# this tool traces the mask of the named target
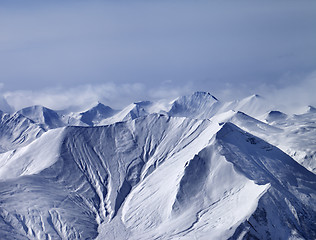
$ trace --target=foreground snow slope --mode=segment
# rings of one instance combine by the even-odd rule
[[[280,150],[228,123],[221,126],[214,122],[180,117],[169,117],[158,114],[154,114],[132,120],[101,127],[69,127],[48,132],[30,145],[10,154],[2,154],[0,158],[2,179],[0,183],[0,235],[4,238],[27,239],[53,239],[88,238],[113,239],[172,239],[176,238],[187,239],[225,239],[240,236],[255,236],[262,239],[272,234],[282,237],[299,236],[309,239],[315,237],[315,175],[309,172]],[[8,174],[9,169],[14,169],[12,175]],[[18,166],[17,160],[25,163]]]
[[[34,141],[28,145],[15,150],[10,151],[0,154],[0,180],[3,180],[22,176],[35,174],[40,172],[44,169],[50,166],[55,162],[56,162],[60,154],[60,147],[62,142],[64,130],[62,129],[55,129],[50,131],[43,134],[42,137]]]
[[[272,184],[267,193],[260,199],[258,207],[252,216],[239,227],[234,236],[240,231],[243,236],[247,238],[270,239],[287,239],[294,237],[309,239],[314,239],[316,236],[316,199],[316,176],[297,163],[287,155],[275,147],[260,139],[248,133],[241,130],[231,123],[227,123],[223,129],[216,135],[222,146],[222,153],[228,160],[232,162],[239,171],[249,178],[255,180],[257,184]]]
[[[171,154],[181,150],[187,145],[191,144],[209,126],[209,121],[186,119],[172,119],[155,115],[151,115],[143,119],[102,127],[89,128],[79,127],[69,127],[58,133],[56,137],[64,136],[60,139],[59,156],[51,157],[49,161],[43,156],[50,147],[44,137],[39,139],[26,149],[22,149],[15,154],[26,152],[25,155],[16,157],[6,154],[1,155],[1,169],[8,169],[16,164],[16,158],[29,164],[23,166],[12,175],[4,175],[0,185],[1,195],[1,236],[13,236],[17,238],[20,236],[44,238],[47,234],[53,238],[90,237],[97,236],[97,225],[104,221],[109,221],[116,216],[131,188],[143,178],[148,175]],[[42,171],[32,169],[37,161],[40,155],[45,163]],[[30,151],[35,145],[38,151]],[[53,164],[47,167],[48,163]]]

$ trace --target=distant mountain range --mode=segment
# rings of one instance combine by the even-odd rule
[[[121,110],[113,109],[100,103],[84,112],[57,111],[41,106],[31,106],[12,113],[8,105],[0,114],[0,239],[316,239],[316,109],[309,105],[303,114],[291,115],[279,111],[265,101],[264,97],[253,95],[241,100],[224,102],[207,92],[196,92],[190,95],[180,97],[171,102],[163,100],[155,102],[145,101],[133,103]]]

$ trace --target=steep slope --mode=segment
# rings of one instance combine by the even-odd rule
[[[147,177],[171,155],[191,144],[204,132],[210,127],[209,121],[202,121],[186,119],[172,119],[158,115],[150,115],[150,116],[132,121],[108,126],[88,128],[80,127],[67,127],[58,134],[60,145],[56,145],[51,157],[45,155],[49,148],[48,142],[45,138],[52,139],[51,131],[44,135],[25,149],[22,149],[13,155],[5,154],[1,156],[1,164],[2,174],[14,166],[22,168],[11,175],[2,175],[4,179],[0,183],[1,219],[0,235],[19,239],[30,238],[43,238],[50,237],[54,239],[67,238],[96,238],[98,223],[111,221],[118,213],[124,200],[133,187],[142,179]],[[203,137],[203,141],[199,140],[201,147],[207,145],[209,139]],[[41,170],[37,164],[42,159],[44,163]],[[14,163],[21,161],[26,163],[20,166]],[[59,148],[59,155],[54,154]]]
[[[1,111],[0,143],[4,150],[0,157],[0,238],[9,239],[223,239],[316,239],[316,176],[296,162],[279,148],[293,156],[309,153],[313,154],[315,139],[314,128],[316,116],[313,110],[300,115],[289,116],[279,112],[268,112],[263,115],[260,107],[261,98],[255,95],[241,101],[223,103],[208,93],[197,92],[192,95],[181,97],[171,103],[137,102],[116,113],[104,105],[99,105],[85,112],[66,115],[50,113],[44,117],[46,110],[40,107],[32,107],[24,111],[28,118],[18,112],[11,116]],[[67,118],[79,125],[84,124],[92,127],[73,126],[58,128],[58,119],[62,122],[60,126],[65,126]],[[238,110],[244,110],[267,118],[261,121]],[[312,157],[302,163],[312,166]]]
[[[260,117],[266,121],[262,122],[242,112],[228,111],[214,116],[211,120],[219,123],[229,121],[233,123],[244,130],[249,132],[263,139],[271,144],[276,146],[285,152],[310,171],[316,173],[316,120],[316,114],[310,112],[299,115],[289,116],[277,111],[272,111]]]
[[[25,108],[24,108],[18,111],[17,113],[22,115],[28,118],[34,122],[40,125],[45,129],[52,129],[65,126],[65,125],[61,119],[61,116],[58,115],[58,113],[48,108],[41,106],[37,105],[29,107]]]
[[[123,208],[122,217],[122,221],[130,232],[130,239],[226,239],[232,235],[240,222],[249,217],[256,207],[259,198],[265,192],[269,185],[259,186],[252,181],[237,173],[234,169],[233,165],[228,163],[216,150],[212,145],[200,151],[196,155],[188,157],[185,152],[181,152],[170,159],[139,185],[134,190],[128,197]]]
[[[247,239],[286,239],[293,238],[314,239],[316,236],[316,175],[308,171],[280,150],[231,124],[227,123],[217,135],[218,142],[222,148],[221,153],[228,161],[232,162],[237,170],[249,178],[254,180],[257,184],[265,184],[269,183],[272,185],[260,200],[257,208],[253,215],[241,225],[234,234],[234,239],[240,236]]]
[[[269,111],[273,110],[273,106],[264,98],[259,95],[255,94],[248,97],[244,98],[240,100],[236,100],[229,102],[223,102],[220,111],[217,113],[220,113],[225,112],[230,110],[239,111],[243,112],[251,116],[256,117],[257,117]]]
[[[9,118],[10,115],[7,113],[0,110],[0,121],[3,122],[8,118]]]
[[[228,114],[221,114],[227,117],[225,118],[220,115],[214,117],[214,121],[218,121],[218,119],[225,119],[231,121],[238,126],[247,131],[258,136],[268,142],[276,146],[285,152],[310,171],[316,173],[316,113],[308,111],[309,112],[303,114],[290,116],[278,111],[271,111],[261,117],[265,122],[260,121],[244,114],[238,113]]]
[[[258,95],[252,95],[243,99],[229,102],[220,101],[214,96],[207,92],[196,92],[190,95],[180,97],[171,103],[170,109],[167,113],[171,116],[178,116],[194,118],[201,119],[208,119],[217,115],[225,113],[230,111],[239,112],[237,111],[243,112],[249,115],[257,117],[267,112],[273,108],[264,98]]]
[[[196,92],[191,95],[185,96],[180,97],[173,102],[171,106],[171,108],[168,113],[168,115],[173,116],[187,117],[201,119],[206,119],[210,118],[215,115],[220,105],[218,99],[211,95],[210,93],[206,92]]]
[[[220,124],[227,122],[231,122],[248,132],[254,133],[260,137],[264,136],[268,136],[274,134],[280,134],[284,131],[283,130],[274,126],[272,126],[264,122],[258,120],[242,112],[229,111],[221,114],[218,114],[209,120],[216,122]]]
[[[166,116],[166,110],[170,109],[169,103],[162,100],[162,101],[153,102],[149,101],[140,101],[129,105],[119,112],[111,117],[107,118],[103,120],[98,124],[99,126],[111,124],[118,122],[126,121],[135,119],[141,117],[147,116],[147,115],[156,113],[159,114],[165,114]]]
[[[288,156],[273,146],[243,131],[232,124],[227,122],[216,135],[210,146],[203,149],[188,161],[185,152],[180,152],[169,159],[151,175],[138,185],[129,195],[124,205],[122,215],[122,222],[128,227],[130,239],[226,239],[232,236],[234,240],[240,237],[249,238],[268,239],[272,236],[276,238],[287,239],[293,236],[313,239],[316,233],[315,218],[315,198],[316,176],[305,169]],[[110,234],[111,225],[104,234]],[[280,198],[280,203],[275,201]],[[100,239],[105,235],[100,234]]]
[[[114,110],[108,106],[103,105],[105,104],[99,103],[97,105],[90,109],[84,112],[80,113],[80,120],[90,126],[91,126],[95,125],[99,123],[104,119],[111,117],[118,111]]]
[[[150,113],[146,111],[146,106],[152,105],[151,104],[151,102],[147,101],[143,101],[145,102],[139,102],[131,104],[126,107],[113,116],[109,118],[107,118],[99,122],[101,123],[97,124],[101,126],[103,125],[106,125],[124,121],[136,119],[136,118],[145,116],[149,114]]]
[[[268,123],[273,124],[275,122],[279,122],[284,121],[286,120],[288,116],[284,113],[279,111],[270,111],[264,118]]]
[[[274,121],[273,125],[284,129],[284,135],[276,136],[274,142],[277,146],[287,153],[297,161],[308,169],[316,173],[316,112],[311,111],[304,114],[298,115],[294,115],[286,119],[286,121]]]
[[[60,154],[60,147],[62,140],[64,130],[60,128],[43,133],[41,137],[35,140],[31,143],[23,147],[0,154],[0,180],[15,178],[26,175],[30,175],[38,173],[44,169],[52,165],[56,160]]]
[[[16,113],[11,116],[7,114],[2,114],[0,121],[0,153],[5,151],[12,150],[21,146],[25,146],[43,134],[45,130],[40,126],[31,120],[18,113]]]
[[[155,114],[133,120],[102,127],[69,127],[48,132],[28,146],[14,152],[0,155],[0,192],[0,214],[1,236],[18,239],[35,238],[51,238],[55,239],[70,238],[95,238],[99,235],[100,239],[111,236],[117,239],[151,239],[155,238],[172,239],[176,238],[187,239],[222,239],[242,237],[256,237],[263,240],[273,234],[281,238],[293,236],[308,238],[315,238],[315,189],[316,177],[280,150],[228,123],[221,126],[208,120],[198,120],[187,118],[173,118]]]

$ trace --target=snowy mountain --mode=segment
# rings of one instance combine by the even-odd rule
[[[99,103],[96,106],[84,112],[80,113],[81,117],[80,120],[90,126],[96,125],[97,124],[104,119],[108,118],[114,115],[117,111],[114,110],[108,106],[103,105],[105,104]]]
[[[48,108],[41,106],[37,105],[29,107],[25,108],[24,108],[18,111],[17,113],[22,115],[36,123],[42,126],[46,129],[52,129],[64,126],[64,124],[61,119],[57,112]]]
[[[206,92],[196,92],[191,95],[180,97],[169,103],[165,101],[153,102],[146,101],[134,103],[119,111],[113,109],[100,103],[85,112],[67,114],[37,106],[18,111],[12,115],[1,112],[0,140],[2,152],[0,156],[0,239],[316,239],[316,133],[316,113],[311,110],[299,115],[287,115],[264,105],[264,98],[254,95],[244,99],[231,102],[223,102]]]
[[[170,103],[163,101],[156,102],[146,101],[139,101],[141,102],[136,102],[129,105],[114,115],[108,118],[103,119],[98,125],[100,126],[105,125],[112,124],[118,122],[132,120],[141,117],[146,116],[153,113],[166,114],[166,110],[170,108]]]
[[[216,97],[212,96],[210,93],[202,92],[196,92],[193,94],[188,96],[184,96],[180,97],[177,99],[172,103],[170,111],[167,113],[171,116],[192,117],[200,119],[206,119],[210,118],[215,115],[217,110],[218,110],[219,105],[220,105]]]
[[[12,116],[6,113],[2,112],[0,122],[0,153],[10,150],[18,148],[18,147],[26,145],[30,143],[40,136],[45,130],[42,126],[38,125],[30,119],[18,113],[13,114]]]

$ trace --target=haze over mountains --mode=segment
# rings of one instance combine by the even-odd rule
[[[308,106],[303,114],[291,115],[281,112],[266,103],[264,97],[253,95],[241,100],[224,102],[207,92],[196,92],[187,96],[182,96],[171,102],[162,100],[155,102],[145,101],[133,103],[120,110],[99,103],[94,107],[83,112],[56,111],[42,106],[33,106],[11,113],[8,106],[0,112],[0,238],[9,239],[225,239],[316,239],[316,112],[314,107]]]

